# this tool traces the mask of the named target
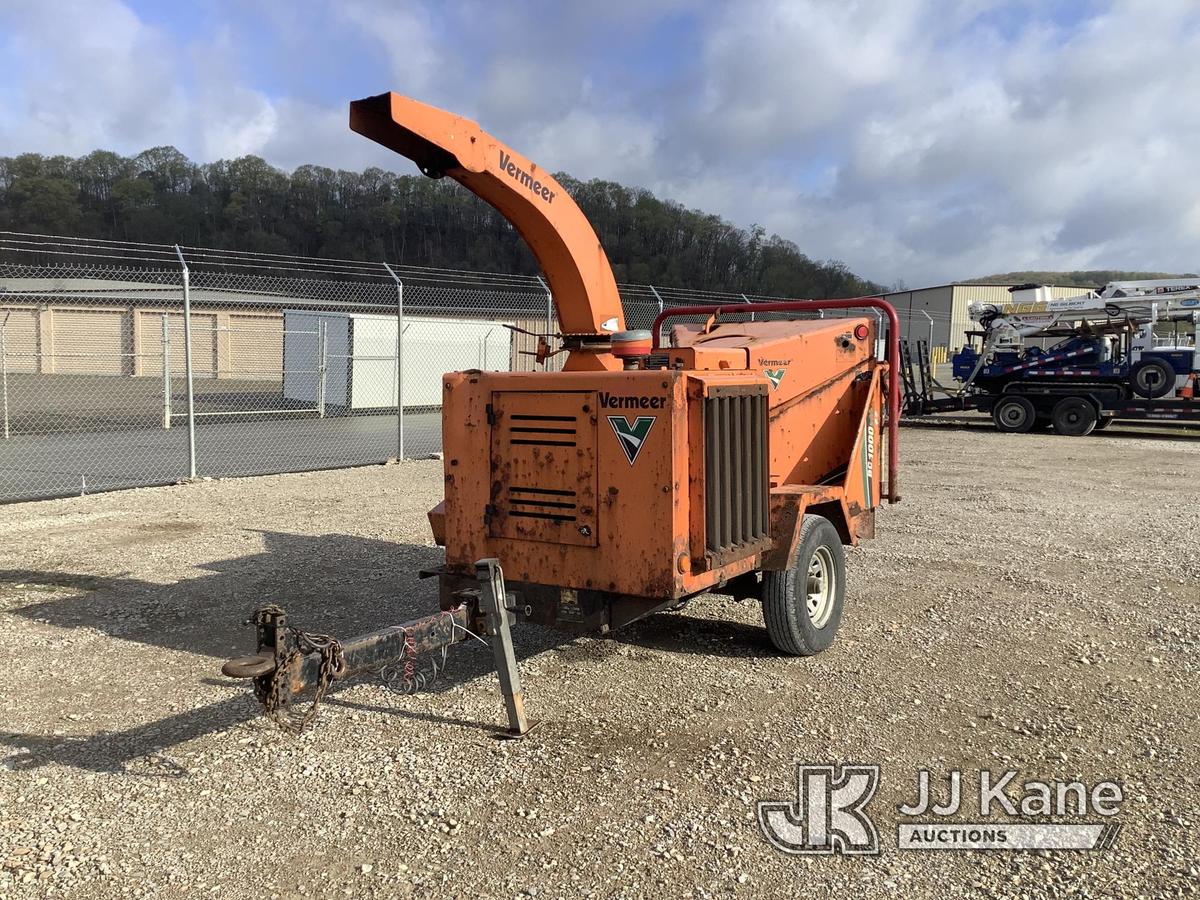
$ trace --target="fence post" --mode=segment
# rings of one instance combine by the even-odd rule
[[[744,293],[740,293],[739,295],[745,303],[750,304],[751,302]],[[752,311],[750,314],[750,321],[752,322],[756,321],[755,318],[755,313]]]
[[[188,429],[189,479],[197,478],[194,392],[191,327],[190,272],[179,244],[174,246],[181,265],[184,313],[184,350]]]
[[[934,318],[924,310],[917,310],[925,316],[929,324],[929,335],[928,344],[931,354],[934,343]]]
[[[658,310],[660,314],[664,311],[664,304],[661,296],[652,284],[647,286],[657,300]]]
[[[171,397],[170,346],[169,313],[162,313],[162,369],[163,391],[163,429],[168,431],[171,427],[172,410],[171,405]]]
[[[327,375],[327,322],[318,317],[317,341],[318,345],[317,377],[317,409],[319,418],[325,418]]]
[[[553,320],[554,316],[553,309],[553,299],[552,294],[547,284],[541,275],[537,275],[536,278],[541,285],[546,295],[546,331],[548,335],[553,330]]]
[[[9,402],[6,351],[6,328],[11,311],[6,313],[3,321],[0,325],[0,379],[2,379],[3,409],[3,436],[6,441],[10,436]]]
[[[397,314],[396,363],[397,423],[397,459],[402,461],[405,457],[403,390],[403,344],[404,322],[403,293],[403,283],[389,264],[384,261],[383,266],[395,282],[397,289],[396,310]]]

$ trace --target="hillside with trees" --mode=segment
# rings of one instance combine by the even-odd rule
[[[1075,271],[1022,271],[991,275],[977,279],[971,279],[966,283],[983,284],[1013,284],[1034,283],[1050,285],[1078,286],[1092,288],[1102,287],[1110,281],[1120,281],[1174,278],[1194,278],[1199,277],[1194,273],[1172,273],[1113,270],[1077,270]]]
[[[305,164],[289,174],[254,156],[197,165],[173,147],[157,147],[130,158],[100,149],[80,158],[31,154],[0,158],[0,230],[351,259],[387,260],[398,264],[532,274],[539,269],[524,243],[504,217],[449,179],[435,180],[370,168],[360,173]],[[560,173],[558,177],[594,225],[614,267],[618,281],[786,296],[853,296],[878,290],[838,262],[810,260],[796,245],[757,226],[745,230],[715,216],[658,198],[647,191],[598,180],[582,182]]]

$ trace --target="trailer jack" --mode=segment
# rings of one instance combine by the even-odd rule
[[[257,609],[249,622],[256,627],[257,653],[227,660],[220,671],[229,678],[252,679],[256,696],[280,727],[297,734],[312,722],[318,706],[332,682],[343,681],[368,671],[376,671],[398,662],[409,663],[422,655],[444,649],[484,631],[490,638],[508,719],[507,735],[522,736],[529,728],[511,633],[516,597],[507,591],[498,559],[484,559],[476,563],[477,589],[457,592],[458,605],[434,614],[343,640],[328,635],[308,633],[289,624],[286,612],[275,604]],[[313,690],[313,702],[306,712],[297,717],[290,708],[308,690]]]

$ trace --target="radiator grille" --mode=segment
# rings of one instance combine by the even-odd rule
[[[705,444],[705,499],[706,547],[707,553],[717,556],[748,552],[765,542],[769,533],[767,419],[767,395],[754,386],[715,389],[705,401],[704,410]]]

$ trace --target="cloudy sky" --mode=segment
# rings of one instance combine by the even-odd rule
[[[29,151],[78,155],[99,147],[127,153],[171,143],[198,161],[254,153],[285,169],[309,162],[350,169],[375,164],[409,173],[414,167],[347,130],[347,100],[392,89],[467,115],[544,166],[583,178],[613,179],[783,235],[816,258],[841,260],[867,278],[912,286],[1017,269],[1124,268],[1195,272],[1200,264],[1200,197],[1195,172],[1200,149],[1200,4],[1195,0],[712,0],[442,0],[0,0],[0,156]]]

